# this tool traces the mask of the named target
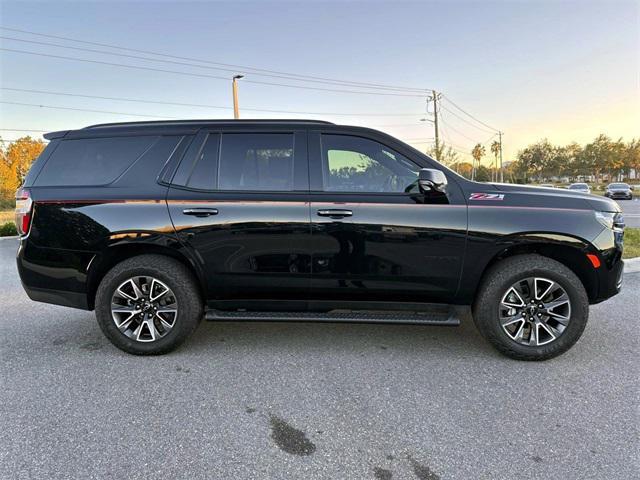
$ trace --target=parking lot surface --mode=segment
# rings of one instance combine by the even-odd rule
[[[502,357],[480,338],[468,317],[460,328],[389,325],[366,325],[255,323],[205,323],[180,350],[162,357],[136,357],[122,353],[105,341],[92,313],[30,302],[21,289],[14,264],[16,240],[1,240],[0,245],[0,361],[0,479],[112,478],[117,479],[292,479],[625,479],[636,478],[640,469],[638,450],[639,426],[638,404],[640,273],[626,275],[623,293],[605,303],[592,307],[590,323],[578,344],[564,356],[542,363],[519,362]]]
[[[632,201],[617,201],[622,208],[623,213],[625,220],[627,226],[636,228],[640,227],[640,198],[637,198],[640,196],[640,192],[638,192]]]

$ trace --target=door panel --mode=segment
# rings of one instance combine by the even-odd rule
[[[310,134],[310,166],[312,191],[310,208],[312,227],[312,298],[320,300],[355,300],[368,301],[447,302],[453,299],[458,287],[466,243],[467,223],[467,209],[456,182],[450,178],[448,193],[422,194],[418,187],[417,180],[419,168],[437,168],[438,164],[433,165],[414,158],[406,151],[402,153],[376,139],[355,134],[315,131]]]
[[[307,159],[306,132],[221,130],[198,135],[190,150],[192,156],[186,155],[180,164],[168,192],[167,203],[179,240],[201,267],[206,279],[206,295],[209,300],[264,299],[306,299],[309,291],[311,265]]]
[[[207,283],[207,294],[209,299],[225,300],[238,299],[285,299],[305,297],[309,289],[310,259],[309,242],[310,238],[309,203],[294,195],[272,195],[269,200],[254,194],[236,195],[192,193],[172,189],[168,203],[170,214],[180,240],[203,266]],[[207,216],[193,215],[185,212],[213,209],[218,213]]]
[[[418,203],[410,197],[392,199],[370,197],[366,200],[343,197],[343,201],[327,202],[316,196],[311,201],[312,233],[312,266],[313,272],[312,289],[313,299],[324,299],[434,302],[451,300],[457,289],[466,239],[466,207],[454,205],[434,205]],[[353,214],[347,217],[333,218],[318,215],[316,211],[330,209],[350,210]]]

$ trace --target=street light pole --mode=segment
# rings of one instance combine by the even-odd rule
[[[245,76],[243,75],[234,75],[232,83],[233,101],[234,115],[234,119],[239,119],[240,117],[239,111],[238,96],[238,89],[237,80],[241,79]]]

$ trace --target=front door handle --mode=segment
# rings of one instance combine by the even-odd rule
[[[213,215],[218,215],[218,209],[214,208],[191,208],[189,209],[184,209],[182,214],[189,215],[199,217],[207,217]]]
[[[321,209],[317,211],[317,215],[320,216],[334,218],[339,218],[350,217],[354,214],[351,210],[343,209]]]

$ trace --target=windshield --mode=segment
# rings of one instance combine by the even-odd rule
[[[588,185],[584,184],[573,184],[569,186],[569,189],[587,189],[588,187]]]
[[[613,183],[609,185],[609,188],[616,188],[625,189],[629,188],[628,184],[622,183]]]

